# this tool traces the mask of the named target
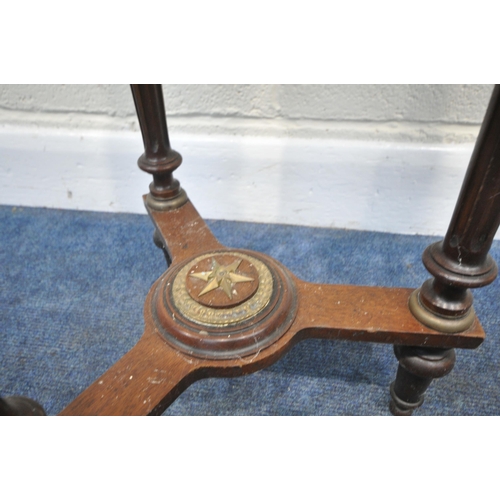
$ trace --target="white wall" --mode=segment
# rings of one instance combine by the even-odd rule
[[[489,85],[163,85],[172,145],[185,157],[176,175],[203,216],[210,218],[353,228],[405,233],[444,234],[492,89]],[[0,85],[0,204],[144,213],[141,198],[149,183],[148,176],[138,169],[135,162],[142,151],[142,143],[128,85]]]
[[[460,143],[474,141],[478,125],[481,123],[493,85],[163,85],[167,115],[172,132],[216,134],[342,139]],[[129,85],[0,85],[0,121],[3,125],[44,126],[75,129],[139,130]]]

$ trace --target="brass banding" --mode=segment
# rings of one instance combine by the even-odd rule
[[[214,254],[204,254],[192,260],[179,271],[172,284],[172,295],[173,303],[177,311],[187,319],[201,325],[221,327],[242,322],[254,317],[268,305],[273,292],[273,277],[267,266],[261,261],[246,254],[235,252],[224,252],[224,254],[249,261],[257,271],[259,278],[258,288],[254,295],[246,301],[234,307],[219,309],[207,306],[198,302],[191,297],[186,287],[186,278],[190,269],[199,262]]]
[[[150,208],[156,211],[164,211],[175,210],[179,208],[185,204],[189,200],[186,193],[182,187],[179,191],[178,195],[172,198],[162,199],[155,198],[150,192],[146,197],[146,205]]]
[[[410,310],[417,320],[426,326],[438,331],[446,333],[456,333],[465,331],[472,326],[476,317],[474,309],[472,306],[466,315],[456,319],[440,316],[430,311],[423,306],[419,298],[420,289],[417,289],[411,294],[408,305]]]

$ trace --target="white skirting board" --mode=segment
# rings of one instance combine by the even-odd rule
[[[182,154],[184,161],[175,174],[203,218],[341,228],[411,234],[443,235],[449,223],[474,144],[447,145],[336,140],[227,136],[176,135],[171,133],[172,147]],[[148,191],[150,176],[137,168],[137,158],[144,152],[140,132],[78,131],[0,127],[0,204],[8,205],[117,212],[145,213],[141,196]]]

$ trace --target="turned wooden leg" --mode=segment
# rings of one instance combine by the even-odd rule
[[[138,161],[138,166],[143,170],[153,175],[153,182],[149,185],[150,191],[146,203],[151,208],[157,210],[171,210],[182,206],[187,200],[186,194],[177,180],[173,178],[173,171],[181,165],[182,159],[181,155],[170,147],[165,111],[162,88],[159,84],[151,85],[131,84],[132,92],[143,139],[145,151]]]
[[[153,241],[156,246],[163,251],[164,256],[168,267],[172,264],[172,260],[171,257],[168,252],[168,248],[166,246],[165,242],[164,242],[160,233],[157,229],[155,229],[153,235]]]
[[[60,415],[159,415],[194,381],[207,377],[231,377],[244,375],[269,366],[275,362],[297,342],[310,338],[326,338],[395,344],[400,367],[391,391],[393,398],[391,408],[395,414],[408,414],[422,403],[424,393],[433,378],[441,377],[453,369],[455,348],[476,348],[485,338],[479,321],[473,321],[469,328],[443,330],[424,324],[407,308],[412,289],[316,284],[301,281],[274,259],[254,251],[224,247],[213,235],[171,174],[181,163],[180,155],[170,149],[160,85],[132,85],[133,92],[146,152],[138,160],[139,167],[153,175],[149,194],[144,197],[146,208],[155,227],[154,241],[165,253],[170,266],[153,285],[145,301],[144,312],[145,332],[137,344],[62,411]],[[446,289],[444,296],[453,304],[462,299],[454,281],[450,283],[446,274],[434,273]],[[468,273],[471,266],[461,249],[459,263]],[[491,175],[479,173],[479,177],[487,176],[487,183],[500,185]],[[500,207],[500,198],[495,195],[492,209]],[[452,306],[450,316],[460,316]],[[493,165],[494,151],[487,171]],[[477,209],[468,207],[468,215]],[[461,248],[468,247],[464,239]]]
[[[455,363],[455,349],[446,349],[405,346],[395,346],[394,350],[399,363],[396,379],[391,385],[390,390],[391,397],[390,408],[391,413],[398,416],[410,416],[416,408],[420,407],[424,400],[424,394],[433,379],[445,376],[452,370]]]
[[[424,252],[422,260],[426,268],[433,276],[411,295],[409,309],[421,323],[437,331],[453,334],[466,331],[472,327],[476,320],[473,306],[473,296],[469,289],[488,285],[496,278],[498,270],[495,262],[488,252],[500,223],[500,86],[496,85],[485,116],[448,231],[443,241],[430,245]],[[394,347],[400,363],[396,380],[391,387],[392,402],[389,407],[394,415],[410,415],[423,401],[423,394],[433,378],[443,376],[452,369],[455,358],[452,350],[432,350],[415,347]]]
[[[407,305],[412,289],[370,287],[307,283],[289,274],[283,266],[266,256],[245,250],[228,249],[218,242],[189,201],[176,211],[156,211],[148,208],[153,222],[172,257],[172,265],[151,288],[144,306],[145,333],[135,347],[90,386],[62,411],[61,415],[159,415],[194,381],[208,377],[230,377],[244,375],[269,366],[277,360],[298,342],[309,338],[340,339],[403,345],[442,348],[476,348],[484,339],[484,333],[478,320],[469,330],[451,335],[422,326],[409,311]],[[271,300],[262,301],[264,309],[252,312],[250,307],[259,303],[252,289],[247,290],[247,299],[237,303],[249,313],[251,318],[213,327],[208,324],[197,328],[192,316],[208,308],[185,309],[187,296],[175,295],[175,286],[186,282],[187,276],[182,273],[202,264],[211,265],[205,257],[208,253],[221,263],[235,252],[257,264],[264,272],[256,277],[262,285],[262,291],[272,286],[263,265],[274,274]],[[239,300],[248,282],[243,281],[234,285]],[[230,314],[231,310],[217,308],[214,313]],[[442,375],[443,371],[424,375],[434,377]],[[214,297],[216,290],[200,297]],[[244,262],[240,262],[241,271],[245,273]],[[398,391],[401,400],[406,396]],[[240,306],[239,313],[245,312]]]
[[[4,398],[0,398],[0,416],[45,416],[46,414],[42,406],[35,401],[29,398],[21,396],[11,396]]]
[[[469,288],[476,288],[488,285],[496,278],[498,270],[495,262],[488,252],[500,223],[500,86],[496,85],[494,90],[464,181],[448,231],[443,241],[430,245],[423,254],[423,263],[433,277],[424,283],[420,289],[415,292],[410,303],[410,308],[417,319],[427,326],[438,330],[452,333],[466,330],[474,323],[475,315],[472,306],[473,298]]]

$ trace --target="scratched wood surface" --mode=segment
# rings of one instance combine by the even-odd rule
[[[484,332],[478,320],[466,332],[451,334],[440,333],[424,326],[415,319],[408,308],[408,300],[413,289],[389,288],[307,283],[292,275],[297,294],[298,307],[295,319],[289,328],[274,344],[249,356],[222,360],[204,359],[178,351],[167,343],[156,327],[151,313],[154,285],[148,295],[144,306],[145,333],[133,348],[62,411],[60,415],[160,415],[192,382],[205,377],[232,377],[248,374],[269,366],[275,362],[297,342],[309,338],[324,338],[374,342],[415,346],[476,348],[485,338]],[[148,210],[175,264],[207,251],[224,249],[210,231],[189,200],[184,206],[169,212]]]

